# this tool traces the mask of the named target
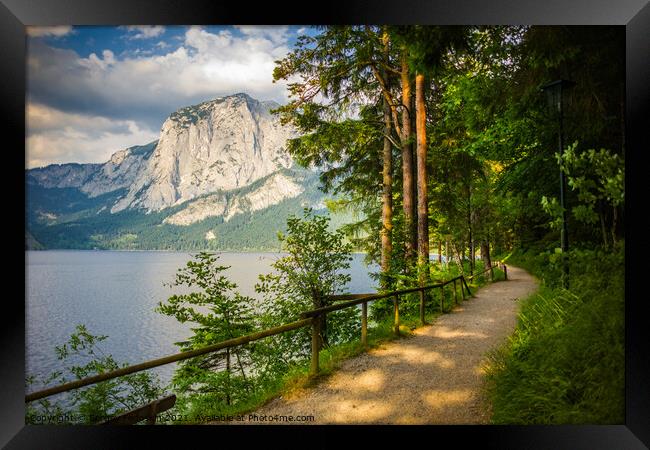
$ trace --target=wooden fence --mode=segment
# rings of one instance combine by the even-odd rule
[[[482,276],[489,271],[491,281],[494,281],[494,268],[498,266],[502,269],[507,281],[507,267],[502,263],[497,263],[469,277],[461,275],[449,280],[419,287],[392,291],[384,293],[335,295],[328,298],[335,304],[301,313],[299,320],[276,327],[225,341],[198,349],[183,352],[110,371],[27,394],[25,398],[26,403],[111,379],[161,366],[244,344],[271,336],[280,334],[308,326],[312,328],[310,375],[316,375],[319,371],[320,331],[321,317],[331,312],[361,305],[361,342],[367,347],[368,302],[389,298],[393,299],[393,317],[394,333],[400,335],[399,302],[400,296],[417,292],[419,296],[419,308],[420,322],[425,325],[425,291],[440,288],[440,312],[444,313],[445,286],[453,284],[454,303],[458,303],[457,283],[460,287],[463,301],[467,296],[473,296],[466,281]],[[133,424],[146,420],[151,424],[155,423],[156,415],[173,407],[176,399],[175,394],[101,422],[101,424]]]

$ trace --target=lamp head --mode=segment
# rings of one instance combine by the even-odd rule
[[[559,112],[561,108],[562,99],[562,95],[563,91],[575,86],[576,83],[572,81],[560,79],[546,84],[540,87],[540,91],[546,92],[549,105],[549,107],[555,109]]]

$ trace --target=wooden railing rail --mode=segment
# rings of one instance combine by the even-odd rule
[[[53,395],[122,376],[167,364],[191,358],[227,348],[245,344],[249,342],[300,328],[311,324],[311,320],[301,320],[248,335],[224,341],[198,349],[179,353],[138,364],[121,368],[116,370],[73,381],[50,388],[28,394],[25,398],[25,402],[29,402]]]
[[[492,266],[480,272],[474,274],[468,277],[465,278],[468,280],[473,280],[474,278],[479,276],[483,274],[488,271],[490,271],[492,275],[494,267],[496,267],[497,266]]]
[[[454,280],[462,279],[462,275],[444,282],[413,288],[392,291],[384,293],[372,294],[350,294],[329,296],[329,299],[335,301],[346,300],[333,305],[303,312],[299,317],[304,318],[314,317],[314,316],[343,309],[370,301],[393,297],[396,295],[402,295],[426,290],[441,287],[454,282]]]

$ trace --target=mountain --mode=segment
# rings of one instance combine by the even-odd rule
[[[129,147],[115,153],[104,164],[56,164],[26,171],[26,246],[52,248],[98,248],[173,249],[208,248],[235,250],[277,249],[277,231],[284,227],[287,215],[300,212],[305,206],[322,207],[323,195],[318,189],[318,173],[295,167],[286,149],[286,140],[296,136],[294,129],[284,125],[269,111],[279,105],[273,102],[261,102],[241,93],[178,109],[165,120],[158,139],[145,145]]]
[[[245,94],[231,96],[180,109],[169,116],[162,127],[160,137],[144,169],[137,174],[130,184],[127,194],[113,206],[112,211],[116,212],[128,208],[138,207],[149,211],[156,211],[179,204],[210,192],[240,188],[282,168],[290,168],[292,161],[285,149],[286,140],[296,136],[292,129],[281,125],[278,118],[271,115],[269,111],[274,104],[262,103]]]

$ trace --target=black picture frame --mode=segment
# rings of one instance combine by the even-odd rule
[[[416,0],[376,1],[351,0],[321,3],[290,2],[255,5],[242,2],[225,4],[203,0],[189,2],[130,0],[103,2],[83,0],[0,0],[0,58],[0,105],[3,121],[9,130],[3,140],[3,178],[6,196],[15,200],[13,217],[23,217],[24,196],[16,195],[17,186],[24,186],[25,104],[25,25],[230,24],[307,24],[378,23],[421,24],[523,24],[620,25],[626,28],[627,150],[626,166],[628,185],[639,181],[644,167],[641,160],[645,134],[649,128],[650,34],[650,7],[646,0],[605,1],[585,0],[568,3],[562,0],[533,1],[493,0],[486,3],[479,0],[432,1],[425,3]],[[407,445],[421,445],[420,441],[435,446],[448,445],[463,446],[471,442],[480,448],[517,449],[642,449],[650,445],[650,415],[648,330],[643,312],[643,293],[639,289],[642,266],[640,258],[645,252],[635,212],[643,203],[644,191],[627,186],[626,268],[626,417],[624,425],[598,426],[455,426],[413,427],[250,427],[97,427],[33,426],[24,424],[24,305],[19,298],[21,289],[14,295],[5,295],[1,336],[0,444],[12,448],[132,448],[142,437],[152,446],[172,443],[171,437],[183,439],[185,447],[196,438],[215,445],[224,444],[224,439],[237,439],[244,447],[254,436],[266,439],[265,445],[298,446],[305,448],[340,446],[338,431],[354,429],[379,442],[397,436]],[[12,253],[25,255],[20,220],[13,219],[12,235],[21,239],[10,239]],[[5,291],[18,282],[5,276]],[[12,304],[12,312],[5,311]]]

